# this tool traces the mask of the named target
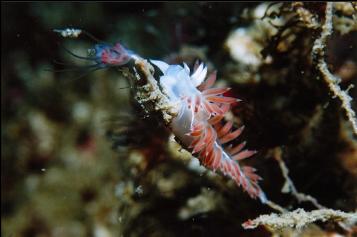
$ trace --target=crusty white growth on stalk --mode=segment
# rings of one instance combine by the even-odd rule
[[[170,124],[173,118],[177,116],[178,111],[175,105],[171,103],[168,97],[163,93],[161,91],[157,82],[153,76],[154,72],[154,69],[150,63],[140,57],[136,55],[131,55],[135,65],[134,69],[136,73],[134,74],[123,71],[125,77],[131,77],[134,82],[136,88],[135,92],[136,92],[135,98],[139,103],[147,112],[152,112],[148,110],[158,111],[162,113],[162,118],[166,124]]]
[[[342,104],[342,108],[345,110],[347,117],[351,124],[354,132],[357,136],[357,121],[356,114],[352,107],[352,102],[353,98],[348,95],[348,91],[342,90],[340,86],[341,79],[332,74],[329,69],[328,65],[325,60],[327,43],[328,37],[332,34],[333,28],[333,3],[331,2],[326,3],[325,17],[325,21],[323,25],[320,37],[315,40],[312,50],[312,54],[313,58],[316,58],[317,63],[317,67],[320,71],[324,80],[327,84],[330,90],[334,96],[333,98],[337,97],[341,100]]]
[[[68,28],[64,29],[54,29],[53,31],[57,33],[61,34],[62,37],[67,38],[67,37],[71,38],[75,38],[79,37],[79,36],[82,32],[82,30],[80,29],[71,28]]]
[[[253,229],[261,225],[267,226],[274,230],[282,230],[285,228],[292,228],[301,229],[306,226],[318,221],[323,222],[332,221],[339,222],[343,221],[346,226],[355,226],[357,222],[357,213],[347,213],[339,210],[327,209],[314,210],[308,212],[300,208],[293,211],[280,214],[273,213],[268,215],[262,215],[257,218],[253,220],[249,220],[242,224],[243,228],[248,229]]]

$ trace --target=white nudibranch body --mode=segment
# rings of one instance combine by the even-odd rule
[[[169,65],[160,61],[151,61],[160,68],[164,75],[160,77],[159,83],[162,88],[164,93],[168,96],[171,102],[180,106],[178,116],[173,119],[172,124],[172,128],[175,135],[187,146],[189,146],[192,139],[186,134],[190,132],[196,117],[209,119],[209,114],[204,110],[197,110],[195,114],[195,106],[192,106],[194,100],[202,101],[204,99],[201,92],[196,87],[202,83],[206,76],[207,72],[207,67],[204,67],[202,63],[194,74],[190,77],[190,68],[184,63],[184,68],[179,65]]]
[[[184,147],[191,150],[192,154],[197,154],[199,160],[205,167],[214,170],[219,170],[223,173],[231,178],[249,194],[253,198],[258,197],[263,203],[267,201],[264,193],[259,186],[258,182],[261,178],[255,174],[255,169],[248,166],[241,166],[237,161],[250,157],[257,152],[243,149],[246,143],[244,142],[234,146],[230,143],[242,133],[243,127],[232,131],[233,122],[223,123],[224,114],[229,111],[231,104],[235,103],[240,100],[230,97],[226,97],[222,95],[230,88],[210,88],[214,83],[216,79],[216,73],[213,73],[205,80],[207,73],[207,68],[203,63],[196,67],[196,69],[190,76],[190,69],[184,62],[183,67],[179,65],[169,65],[163,61],[151,60],[151,63],[157,66],[163,74],[160,78],[159,82],[163,92],[169,97],[170,102],[177,105],[179,113],[171,122],[171,128],[173,133]]]

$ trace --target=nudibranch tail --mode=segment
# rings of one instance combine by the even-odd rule
[[[207,168],[215,171],[218,170],[235,181],[239,187],[240,185],[253,198],[258,198],[264,203],[267,201],[264,193],[259,186],[258,181],[262,179],[256,174],[254,168],[247,166],[240,166],[239,161],[253,156],[257,152],[250,150],[244,149],[246,141],[234,146],[230,143],[240,136],[244,128],[244,126],[234,130],[232,121],[223,122],[224,115],[230,110],[231,105],[239,101],[237,98],[223,96],[231,88],[211,88],[216,80],[216,72],[211,73],[206,80],[207,68],[203,63],[195,66],[194,72],[190,76],[190,69],[185,63],[183,67],[179,65],[169,65],[161,61],[151,60],[151,62],[159,68],[163,74],[160,78],[160,84],[164,92],[168,97],[172,103],[176,103],[179,107],[179,115],[171,121],[171,127],[174,134],[182,144],[192,152],[192,154],[197,156],[201,164]]]

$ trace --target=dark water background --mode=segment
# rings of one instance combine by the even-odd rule
[[[177,62],[195,57],[208,59],[234,89],[233,93],[247,101],[234,115],[241,114],[247,126],[246,136],[251,146],[259,151],[257,166],[265,181],[263,187],[272,199],[285,206],[312,208],[310,204],[298,204],[291,196],[279,193],[284,182],[276,162],[271,157],[269,150],[278,147],[282,148],[292,176],[300,190],[314,196],[325,206],[352,212],[356,207],[356,139],[351,134],[337,100],[331,100],[324,82],[313,79],[316,75],[303,54],[303,43],[296,43],[297,53],[292,49],[273,64],[260,69],[261,82],[240,84],[235,80],[234,65],[224,44],[230,32],[239,27],[247,26],[252,22],[240,17],[244,10],[253,8],[260,3],[171,3],[167,2],[145,3],[70,3],[5,3],[1,3],[1,99],[2,113],[1,194],[2,236],[187,236],[270,236],[263,228],[253,231],[245,231],[240,227],[243,221],[272,211],[256,201],[252,200],[224,178],[217,176],[217,181],[187,168],[190,159],[178,159],[167,144],[168,132],[153,120],[145,121],[130,93],[129,84],[118,71],[110,69],[101,70],[91,73],[84,69],[86,63],[67,54],[63,46],[84,57],[95,42],[89,38],[63,39],[52,30],[71,27],[84,29],[104,41],[113,43],[120,41],[128,48],[144,57],[171,60]],[[333,39],[331,52],[336,52],[339,57],[330,56],[330,62],[339,67],[348,59],[356,64],[356,31],[351,34]],[[313,34],[299,32],[301,41]],[[306,76],[296,77],[301,71],[312,72]],[[286,71],[285,78],[273,79]],[[75,67],[73,71],[55,72]],[[344,87],[348,85],[355,78],[345,82]],[[322,115],[317,112],[325,105]],[[181,50],[186,46],[192,47],[185,51]],[[67,63],[63,66],[55,61]]]

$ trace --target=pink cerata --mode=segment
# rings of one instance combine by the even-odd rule
[[[160,85],[163,91],[168,97],[170,102],[178,106],[178,115],[172,120],[170,125],[173,133],[177,137],[184,147],[189,149],[200,161],[205,167],[214,171],[218,170],[235,181],[238,186],[242,186],[245,191],[253,198],[258,198],[264,203],[267,201],[266,196],[257,183],[261,178],[256,174],[253,167],[240,165],[239,161],[250,157],[256,153],[255,151],[244,149],[246,143],[244,142],[234,146],[228,144],[242,133],[244,127],[232,130],[233,124],[231,121],[224,123],[223,120],[225,114],[230,110],[231,104],[235,103],[240,100],[235,98],[222,96],[230,88],[211,88],[216,79],[216,72],[210,74],[206,81],[207,71],[207,67],[202,63],[197,67],[191,75],[190,68],[183,62],[183,66],[177,65],[169,65],[163,61],[151,60],[151,62],[158,67],[163,74],[159,80]]]

